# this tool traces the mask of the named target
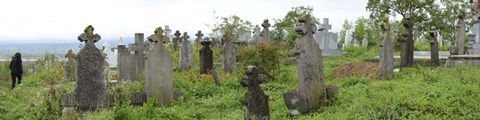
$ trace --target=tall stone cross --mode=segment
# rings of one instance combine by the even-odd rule
[[[181,41],[180,36],[181,34],[179,30],[175,30],[177,31],[174,33],[175,38],[174,36],[173,40],[173,44],[174,50],[177,50],[178,48],[178,42]]]
[[[271,25],[268,20],[269,19],[265,19],[261,26],[263,27],[263,31],[262,31],[261,35],[264,41],[265,40],[270,40],[271,38],[271,37],[270,33],[269,28]]]
[[[319,29],[321,29],[323,31],[328,32],[331,28],[332,30],[332,26],[333,25],[329,24],[329,19],[327,18],[323,18],[323,23],[319,25]]]
[[[165,31],[164,29],[165,36],[169,36],[170,34],[171,32],[172,34],[172,31],[169,27],[169,25],[165,25]]]
[[[196,44],[197,43],[199,42],[203,39],[201,38],[205,35],[202,33],[203,32],[199,30],[199,31],[194,35],[198,37],[195,39]]]
[[[465,22],[465,12],[461,11],[458,16],[458,21],[456,26],[457,30],[456,45],[457,51],[456,51],[458,55],[462,55],[464,54],[465,31],[466,27]]]
[[[133,52],[133,61],[132,59],[133,64],[135,64],[134,76],[132,76],[132,80],[133,79],[139,78],[136,76],[138,75],[144,71],[145,67],[145,61],[144,52],[147,48],[146,49],[147,45],[144,44],[144,34],[142,33],[135,33],[135,43],[133,44],[129,44],[128,48],[129,50],[129,51]]]
[[[393,55],[394,53],[393,46],[393,42],[391,39],[391,34],[390,29],[391,29],[388,18],[385,18],[381,27],[383,32],[383,39],[380,43],[380,54],[378,75],[377,79],[382,80],[388,79],[393,75],[394,71],[394,66],[393,68],[394,63],[394,59]],[[401,38],[398,39],[403,39],[402,35]]]

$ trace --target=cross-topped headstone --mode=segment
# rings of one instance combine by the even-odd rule
[[[262,24],[263,30],[261,34],[263,40],[270,40],[271,38],[271,37],[270,33],[269,28],[271,25],[268,20],[269,19],[265,19]]]
[[[78,38],[81,42],[85,41],[86,43],[84,47],[79,51],[76,57],[76,69],[76,80],[75,97],[78,103],[77,108],[81,110],[94,110],[98,108],[104,106],[104,102],[106,95],[106,81],[104,77],[104,71],[105,59],[102,53],[99,49],[95,47],[94,42],[98,42],[101,37],[97,34],[93,34],[94,29],[90,24]]]
[[[244,114],[244,119],[247,120],[268,120],[270,119],[269,108],[268,100],[269,96],[267,96],[259,85],[263,80],[259,77],[258,73],[258,69],[254,66],[248,66],[245,72],[247,76],[241,79],[240,83],[243,87],[247,87],[247,91],[244,98],[242,102]]]
[[[169,25],[165,25],[165,31],[164,29],[165,36],[170,36],[170,33],[172,33],[172,31],[169,27]]]
[[[65,80],[70,81],[75,81],[75,62],[74,58],[75,54],[73,54],[73,50],[71,49],[70,48],[65,56],[67,59],[67,61],[64,66],[64,76]]]
[[[174,50],[177,50],[178,48],[178,42],[182,40],[180,38],[181,34],[179,30],[176,30],[175,34],[174,32],[175,37],[173,39],[173,44]]]
[[[202,40],[200,44],[204,46],[199,50],[200,54],[200,74],[209,74],[209,72],[213,67],[213,52],[210,47],[211,43],[211,41],[209,40]]]
[[[150,35],[148,40],[155,43],[153,49],[149,51],[149,55],[146,61],[146,68],[145,72],[146,74],[145,87],[145,91],[147,99],[154,98],[156,99],[159,106],[168,105],[174,101],[173,80],[173,65],[171,57],[167,49],[163,45],[164,38],[163,35],[163,28],[159,27],[155,29],[154,34]]]
[[[180,52],[180,69],[184,70],[190,68],[190,67],[192,63],[192,47],[189,40],[188,41],[189,36],[188,36],[187,32],[184,32],[184,39],[181,45]]]
[[[194,35],[198,37],[195,39],[196,44],[197,43],[199,42],[203,39],[201,38],[205,35],[202,33],[203,32],[199,30],[199,31]]]
[[[329,19],[327,18],[323,18],[323,23],[319,25],[319,29],[321,29],[323,31],[327,32],[332,29],[332,25],[329,24]]]
[[[261,28],[260,29],[259,25],[254,25],[256,26],[252,29],[254,30],[253,33],[252,43],[256,43],[257,41],[261,39],[261,35],[260,37],[261,31],[260,32]]]
[[[181,42],[185,41],[189,41],[188,40],[190,37],[187,32],[184,32],[182,38]],[[201,34],[201,31],[200,32]],[[197,34],[198,34],[198,33],[197,32]],[[202,35],[203,35],[203,34],[202,33]],[[198,38],[197,37],[197,39],[198,39]],[[200,40],[199,39],[199,41],[200,41]]]
[[[377,79],[382,80],[388,79],[393,75],[394,71],[394,59],[393,55],[394,51],[393,46],[393,42],[391,38],[391,33],[390,29],[391,29],[388,18],[385,18],[381,26],[383,32],[382,39],[384,40],[380,41],[379,47],[380,45],[380,53],[379,66],[378,75]],[[400,38],[397,39],[404,39],[399,37],[401,37],[403,36],[397,36]]]

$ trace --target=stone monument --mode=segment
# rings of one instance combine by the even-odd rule
[[[135,43],[133,44],[129,44],[128,48],[132,55],[132,59],[130,64],[133,64],[134,67],[132,69],[134,72],[133,76],[131,76],[131,80],[137,80],[138,76],[139,75],[143,73],[144,73],[145,67],[145,54],[144,52],[149,49],[145,48],[148,46],[145,44],[144,43],[144,34],[142,33],[135,33]]]
[[[198,37],[195,39],[195,43],[198,43],[203,39],[201,38],[205,35],[202,33],[203,32],[199,30],[199,31],[194,35]]]
[[[338,49],[338,34],[336,33],[331,32],[328,30],[332,29],[332,25],[329,24],[329,20],[328,18],[324,18],[323,20],[323,24],[320,24],[319,27],[318,32],[315,33],[315,40],[318,44],[320,48],[321,50],[322,48],[322,56],[337,56],[341,55],[341,51],[339,50]],[[314,29],[315,31],[317,30],[315,29]]]
[[[264,28],[263,29],[260,35],[261,35],[263,41],[264,40],[271,40],[271,34],[269,30],[269,27],[272,25],[270,24],[268,19],[264,19],[263,23],[260,25]]]
[[[227,37],[223,37],[225,38],[224,45],[222,49],[222,53],[223,67],[223,71],[226,73],[232,73],[234,68],[235,68],[236,64],[236,55],[235,48],[233,46],[232,41]]]
[[[189,37],[187,33],[188,32],[184,32],[184,34],[182,38],[184,39],[182,43],[181,42],[180,55],[180,68],[181,70],[185,70],[191,67],[192,63],[192,47],[189,40],[188,41]]]
[[[104,75],[104,70],[105,60],[103,55],[101,51],[95,47],[94,43],[99,41],[101,38],[101,36],[97,34],[93,34],[94,28],[90,25],[85,28],[84,32],[77,37],[80,42],[85,42],[85,46],[79,51],[76,57],[76,78],[75,97],[77,101],[77,108],[84,111],[87,110],[94,110],[100,107],[104,107],[104,102],[106,95],[106,88]]]
[[[391,39],[391,35],[390,31],[391,29],[388,18],[386,18],[381,26],[383,33],[383,39],[380,43],[380,54],[378,75],[377,79],[382,80],[388,79],[393,75],[394,69],[393,65],[394,65],[393,53],[394,53],[393,47],[393,43]]]
[[[175,37],[173,39],[173,45],[175,52],[178,48],[178,44],[180,40],[181,42],[181,37],[180,39],[181,34],[179,30],[176,30],[175,34],[174,32]]]
[[[75,54],[73,54],[73,50],[71,49],[70,48],[65,56],[67,58],[67,62],[64,65],[64,79],[67,81],[75,81],[75,68],[76,68],[75,64],[75,60],[74,58]]]
[[[438,47],[438,43],[436,39],[437,38],[436,36],[436,32],[429,32],[429,33],[431,37],[430,43],[431,47],[431,56],[430,63],[432,66],[436,66],[440,65],[439,54]]]
[[[259,85],[262,81],[258,74],[258,69],[254,66],[248,66],[246,70],[246,74],[247,76],[241,79],[240,83],[243,87],[247,87],[247,91],[244,98],[242,102],[244,114],[244,119],[247,120],[268,120],[270,119],[269,108],[268,99],[269,97],[267,96]]]
[[[364,34],[364,37],[362,41],[362,47],[364,48],[368,48],[368,35],[366,34]]]
[[[255,25],[253,33],[253,37],[251,43],[255,44],[257,42],[261,39],[261,33],[260,29],[262,29],[257,25]]]
[[[167,49],[163,45],[163,41],[165,37],[162,35],[163,31],[161,27],[155,29],[154,34],[148,37],[149,39],[154,45],[153,49],[150,51],[146,61],[146,67],[145,65],[146,70],[145,91],[147,99],[154,98],[157,100],[158,105],[163,106],[168,105],[174,101],[173,80],[173,65],[171,57]]]
[[[209,74],[209,72],[213,67],[213,52],[210,47],[211,41],[207,39],[201,41],[201,45],[203,45],[203,47],[199,50],[200,60],[200,74]]]

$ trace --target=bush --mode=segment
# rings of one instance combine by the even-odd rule
[[[276,75],[276,72],[279,68],[279,66],[281,59],[286,58],[288,49],[284,49],[287,47],[286,43],[280,42],[275,42],[259,41],[261,42],[257,42],[257,44],[245,47],[245,48],[240,49],[237,53],[237,57],[244,69],[247,66],[252,65],[257,66],[258,69],[261,74],[266,75],[267,79],[274,79]]]

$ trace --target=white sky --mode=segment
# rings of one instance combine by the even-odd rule
[[[261,24],[264,19],[269,19],[273,26],[273,18],[279,19],[284,17],[291,8],[297,6],[311,6],[315,9],[313,15],[320,19],[325,17],[330,18],[330,24],[332,24],[334,32],[338,32],[345,19],[353,21],[362,16],[367,17],[368,15],[365,9],[367,0],[0,0],[0,41],[15,40],[22,40],[27,41],[41,39],[59,39],[76,41],[76,37],[80,34],[87,25],[93,25],[96,33],[100,34],[103,39],[117,39],[120,37],[133,37],[135,33],[142,32],[147,36],[153,33],[154,29],[159,26],[169,25],[173,31],[178,30],[182,32],[187,31],[192,37],[197,30],[201,30],[206,34],[212,31],[204,24],[213,24],[213,10],[220,16],[238,15],[242,20],[247,20],[254,24]]]

